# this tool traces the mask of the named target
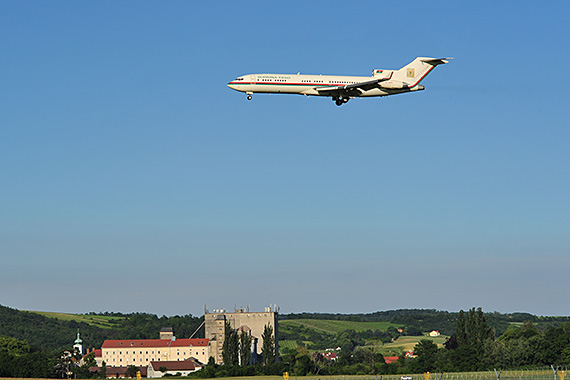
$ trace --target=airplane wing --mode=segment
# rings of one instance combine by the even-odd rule
[[[341,97],[352,96],[360,96],[364,92],[374,88],[379,88],[378,83],[391,79],[391,74],[390,77],[376,79],[369,81],[353,84],[333,87],[329,87],[315,88],[315,90],[319,92],[320,95],[329,96],[337,96]]]

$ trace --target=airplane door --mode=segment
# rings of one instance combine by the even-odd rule
[[[254,85],[256,81],[256,76],[252,75],[251,78],[251,84]]]

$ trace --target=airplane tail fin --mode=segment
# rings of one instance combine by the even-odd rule
[[[418,85],[432,69],[441,64],[447,64],[451,58],[440,58],[418,57],[412,61],[412,62],[400,69],[394,72],[393,78],[401,81],[407,83],[410,88]]]

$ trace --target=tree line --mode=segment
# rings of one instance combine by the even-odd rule
[[[279,316],[282,320],[293,319],[309,319],[340,320],[360,322],[390,322],[394,324],[401,325],[405,329],[404,335],[421,335],[417,332],[423,332],[437,330],[443,335],[449,336],[454,333],[456,323],[459,313],[444,311],[433,309],[397,309],[399,310],[379,311],[371,313],[349,314],[314,313],[293,313]],[[489,323],[493,328],[497,336],[501,335],[514,323],[523,323],[527,321],[532,321],[538,328],[545,329],[550,325],[557,326],[564,322],[570,322],[570,316],[564,316],[555,317],[549,316],[537,316],[527,313],[505,313],[492,312],[485,313]]]

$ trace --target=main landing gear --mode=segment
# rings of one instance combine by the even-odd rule
[[[345,103],[346,103],[351,99],[348,97],[332,97],[332,100],[337,104],[335,105],[340,106]]]

